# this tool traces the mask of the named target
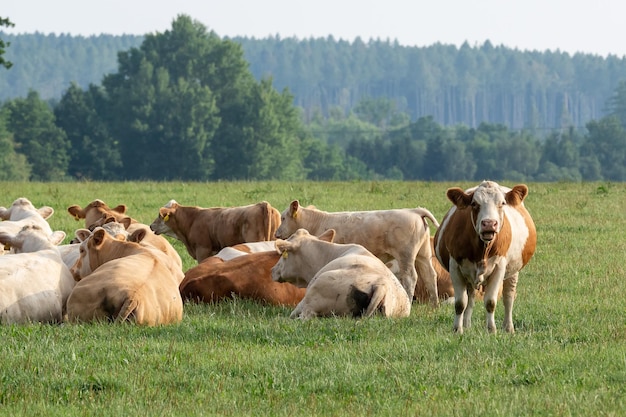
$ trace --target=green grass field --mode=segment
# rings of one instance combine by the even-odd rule
[[[303,322],[288,319],[290,308],[271,307],[239,299],[214,305],[186,305],[182,324],[150,328],[126,324],[0,326],[0,416],[168,416],[172,415],[293,416],[440,416],[622,416],[626,411],[626,305],[622,295],[626,290],[626,183],[531,183],[526,205],[536,221],[539,248],[529,265],[521,272],[514,312],[515,335],[486,333],[483,306],[477,302],[472,326],[462,337],[452,333],[453,305],[443,305],[435,310],[415,303],[410,318],[357,320],[346,318],[319,319]],[[320,183],[311,182],[161,183],[148,182],[88,183],[0,183],[3,194],[0,205],[9,206],[16,197],[28,197],[36,206],[51,205],[56,211],[49,221],[54,229],[68,232],[67,243],[80,224],[65,211],[72,203],[84,206],[97,197],[111,205],[127,204],[129,215],[149,225],[165,202],[175,198],[180,204],[207,207],[244,205],[266,200],[281,211],[294,199],[328,211],[381,209],[424,206],[440,220],[450,206],[444,194],[449,186],[469,187],[475,183],[388,182]],[[171,239],[188,269],[196,264],[179,243]],[[502,324],[502,304],[496,310],[497,324]]]

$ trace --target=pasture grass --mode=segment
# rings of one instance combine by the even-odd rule
[[[0,415],[93,416],[125,415],[340,416],[368,415],[507,416],[619,416],[626,410],[626,307],[622,295],[626,289],[624,258],[626,251],[626,183],[531,183],[526,204],[538,228],[538,249],[530,264],[521,272],[514,312],[515,334],[487,334],[483,306],[477,302],[471,327],[462,337],[452,333],[453,305],[443,305],[437,309],[415,303],[410,317],[402,319],[370,319],[330,318],[304,322],[287,319],[291,310],[238,299],[211,305],[186,304],[182,324],[149,328],[126,324],[5,325],[0,327]],[[85,205],[97,197],[111,205],[126,204],[130,216],[148,224],[156,217],[158,208],[173,198],[182,204],[206,207],[244,205],[266,200],[282,211],[293,198],[327,211],[380,209],[425,206],[440,220],[450,206],[444,191],[451,186],[469,187],[474,183],[384,182],[322,183],[313,182],[125,183],[1,183],[3,195],[0,205],[9,205],[16,198],[26,196],[38,207],[50,204],[56,211],[49,221],[54,229],[68,232],[67,242],[79,224],[65,212],[69,204]],[[187,269],[196,265],[179,243],[171,238]],[[501,302],[495,312],[500,326],[503,314]]]

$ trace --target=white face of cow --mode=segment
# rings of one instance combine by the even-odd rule
[[[486,243],[491,242],[500,231],[504,220],[504,212],[503,208],[506,204],[505,195],[497,184],[493,183],[483,183],[474,191],[471,204],[472,218],[474,228],[482,241]]]
[[[281,222],[275,233],[275,237],[278,239],[287,239],[299,228],[299,224],[297,220],[298,215],[299,203],[297,200],[294,200],[287,209],[284,210],[281,214]]]
[[[281,255],[280,259],[271,271],[273,281],[280,282],[289,282],[300,287],[305,287],[309,284],[302,276],[302,257],[299,253],[299,249],[301,245],[302,240],[310,237],[309,233],[304,229],[300,229],[295,233],[291,235],[288,240],[276,240],[276,249]]]

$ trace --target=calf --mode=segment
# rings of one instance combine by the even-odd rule
[[[184,279],[180,286],[180,291],[183,299],[204,302],[215,302],[236,296],[240,298],[262,301],[274,305],[296,306],[305,295],[305,289],[297,287],[289,283],[280,283],[272,281],[271,268],[278,262],[279,256],[275,249],[268,252],[261,252],[246,254],[226,261],[215,256],[207,258],[198,265],[187,271]]]
[[[429,210],[421,208],[329,213],[315,209],[300,206],[298,200],[294,200],[281,215],[281,223],[274,236],[279,239],[286,239],[299,228],[307,229],[311,234],[318,236],[330,229],[336,230],[335,242],[360,244],[384,262],[396,259],[398,268],[397,276],[411,299],[413,297],[418,277],[427,289],[431,304],[437,306],[438,300],[436,274],[431,261],[432,253],[429,226],[425,219],[429,219],[436,227],[440,225]]]
[[[176,201],[172,200],[159,210],[159,214],[149,227],[157,234],[163,234],[171,236],[183,242],[189,254],[199,262],[216,253],[225,247],[247,242],[254,242],[271,240],[280,220],[280,213],[266,201],[246,206],[225,208],[224,207],[206,208],[179,205]]]
[[[378,312],[387,317],[406,317],[410,314],[411,302],[406,292],[398,280],[385,264],[362,246],[355,244],[338,244],[332,243],[335,232],[332,228],[316,238],[303,229],[299,229],[286,240],[277,239],[276,248],[282,257],[272,269],[272,280],[280,282],[291,282],[307,288],[306,294],[290,315],[291,318],[307,319],[318,316],[342,315],[350,315],[354,317],[369,317]]]
[[[455,311],[454,330],[459,333],[463,333],[463,329],[470,327],[475,294],[477,287],[484,287],[484,298],[487,329],[491,332],[496,332],[494,317],[498,294],[501,288],[504,307],[504,318],[503,327],[506,332],[514,332],[512,312],[519,272],[530,260],[534,253],[536,245],[536,232],[534,223],[523,202],[528,193],[528,187],[523,184],[517,185],[511,189],[490,181],[485,181],[476,187],[464,191],[459,188],[451,188],[447,190],[447,197],[454,205],[445,216],[435,235],[435,253],[440,262],[450,273],[455,295]]]
[[[81,243],[80,258],[72,270],[74,278],[78,281],[67,302],[68,320],[73,321],[129,321],[150,326],[181,322],[183,313],[182,300],[178,289],[179,281],[172,273],[168,265],[170,261],[162,251],[109,235],[103,228],[96,228],[89,237]],[[131,234],[130,240],[135,240]]]
[[[25,225],[16,235],[9,231],[0,231],[0,243],[9,244],[17,253],[0,257],[0,321],[4,324],[36,322],[61,322],[65,312],[66,302],[75,284],[69,269],[63,262],[57,246],[65,237],[65,233],[61,231],[54,232],[50,235],[38,225]]]

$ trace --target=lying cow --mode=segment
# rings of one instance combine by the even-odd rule
[[[50,234],[37,225],[25,225],[16,235],[9,231],[0,231],[0,242],[11,246],[16,253],[0,257],[0,321],[4,324],[38,322],[61,322],[66,309],[66,302],[75,284],[69,269],[63,262],[57,246],[65,237],[65,232],[59,231]]]
[[[224,262],[235,258],[241,256],[249,254],[254,253],[269,251],[275,251],[275,243],[274,239],[269,241],[253,242],[238,244],[233,246],[229,246],[222,249],[216,254],[211,257],[221,258]]]
[[[384,262],[389,262],[392,258],[397,261],[398,270],[396,274],[411,299],[413,297],[418,277],[427,289],[431,304],[438,305],[436,274],[431,261],[432,253],[429,227],[426,221],[428,218],[436,227],[440,225],[429,210],[422,208],[349,212],[337,212],[331,213],[300,205],[295,199],[281,215],[281,223],[274,236],[279,239],[286,239],[299,228],[307,229],[311,234],[318,236],[330,229],[334,229],[336,233],[335,242],[360,244]]]
[[[336,315],[340,316],[369,317],[378,312],[387,317],[408,317],[411,310],[411,301],[400,282],[385,264],[362,246],[355,244],[338,244],[332,243],[335,232],[332,228],[317,238],[304,229],[299,229],[286,240],[277,239],[276,248],[282,257],[272,269],[272,280],[280,282],[292,282],[296,285],[305,286],[307,290],[304,297],[291,314],[291,318],[309,319],[313,317]]]
[[[206,208],[179,205],[175,200],[171,200],[159,210],[159,214],[149,227],[157,234],[168,235],[182,241],[190,255],[199,262],[215,254],[225,247],[247,242],[267,241],[272,239],[280,220],[280,213],[266,201],[246,206],[225,208],[224,207]]]
[[[48,206],[43,206],[37,210],[31,201],[24,197],[15,200],[9,208],[0,207],[0,217],[3,221],[0,224],[0,230],[16,235],[24,226],[31,225],[36,225],[50,235],[53,233],[47,219],[53,215],[54,209]]]
[[[76,220],[85,219],[85,228],[91,228],[96,223],[109,216],[114,217],[118,222],[130,217],[126,214],[127,206],[122,204],[111,209],[104,201],[97,199],[89,203],[84,209],[77,205],[70,206],[67,210],[69,214],[73,216]],[[135,220],[131,218],[133,223]]]
[[[72,270],[73,277],[78,281],[67,302],[68,320],[77,322],[104,321],[129,321],[150,326],[181,322],[183,314],[183,306],[178,287],[180,281],[173,274],[168,266],[171,261],[159,250],[134,242],[112,237],[102,228],[96,228],[89,237],[81,243],[81,256]],[[131,235],[130,240],[137,240]],[[145,233],[141,230],[134,233]]]
[[[447,197],[454,205],[445,216],[435,235],[435,252],[442,265],[450,272],[455,294],[455,311],[454,330],[459,333],[463,333],[463,329],[470,327],[475,293],[477,287],[484,287],[484,298],[487,329],[491,332],[496,332],[494,316],[498,296],[501,286],[504,306],[504,316],[503,329],[508,332],[514,332],[512,312],[519,272],[529,261],[534,253],[536,245],[536,232],[534,223],[523,202],[528,193],[528,186],[521,184],[511,188],[501,186],[491,181],[484,181],[478,186],[464,191],[459,188],[451,188],[447,190]]]
[[[279,255],[274,248],[272,251],[246,254],[226,261],[216,256],[209,257],[196,266],[187,271],[184,279],[180,286],[180,291],[183,299],[204,302],[216,302],[223,299],[236,297],[261,301],[274,305],[296,306],[305,295],[305,289],[297,287],[289,283],[280,283],[272,281],[271,268],[278,262]]]

